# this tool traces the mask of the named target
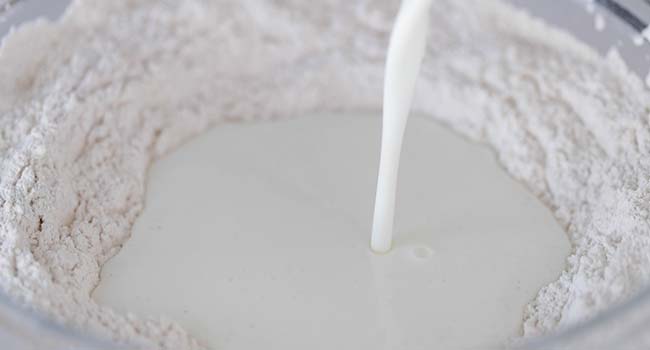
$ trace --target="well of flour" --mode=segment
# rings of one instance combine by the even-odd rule
[[[371,223],[381,124],[379,113],[339,112],[250,125],[233,124],[216,127],[159,160],[150,168],[144,209],[133,228],[133,236],[119,253],[103,266],[101,280],[92,296],[102,304],[141,315],[163,315],[174,320],[210,349],[409,349],[473,349],[500,348],[520,332],[523,308],[542,287],[559,276],[569,251],[568,238],[546,207],[502,170],[490,150],[472,143],[423,116],[411,115],[403,151],[394,248],[380,255],[370,250],[368,239]]]
[[[173,322],[122,314],[94,302],[90,296],[98,281],[101,266],[124,245],[143,204],[146,171],[151,162],[188,139],[219,123],[298,116],[310,111],[379,109],[386,44],[398,2],[325,0],[317,2],[248,0],[208,2],[193,0],[180,3],[147,1],[75,2],[59,23],[36,22],[18,29],[3,42],[0,61],[0,285],[10,296],[67,324],[107,335],[117,340],[140,342],[159,348],[201,348],[195,339]],[[649,99],[641,81],[628,72],[615,54],[605,59],[570,37],[496,1],[469,0],[434,0],[430,42],[414,106],[418,111],[495,150],[504,168],[544,202],[567,232],[574,249],[560,278],[541,289],[523,314],[523,335],[541,334],[591,316],[641,288],[650,277],[648,210],[650,203],[650,154]]]

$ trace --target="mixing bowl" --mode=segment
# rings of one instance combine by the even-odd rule
[[[573,0],[559,1],[537,0],[509,0],[515,5],[525,9],[535,16],[564,29],[603,54],[613,48],[619,52],[631,70],[645,80],[650,66],[650,34],[645,38],[642,34],[650,20],[650,0]],[[514,347],[528,350],[581,349],[613,349],[617,350],[650,348],[650,288],[646,288],[627,300],[606,310],[590,320],[561,329],[552,334],[523,342]],[[81,349],[91,350],[100,349],[124,349],[105,340],[67,328],[13,301],[0,291],[0,348],[20,350],[33,349],[64,350]],[[65,10],[69,0],[9,0],[0,2],[0,37],[4,37],[12,27],[40,16],[54,20]],[[492,348],[486,344],[485,349]]]

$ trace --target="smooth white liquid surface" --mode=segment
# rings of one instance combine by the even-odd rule
[[[524,306],[546,282],[556,279],[570,250],[567,238],[545,207],[502,171],[488,150],[468,142],[435,123],[416,116],[410,119],[403,150],[394,247],[387,255],[375,255],[367,248],[374,190],[380,127],[380,117],[334,115],[258,124],[220,126],[157,162],[151,169],[146,207],[135,225],[133,236],[119,253],[105,265],[95,296],[99,302],[143,315],[165,315],[179,322],[212,348],[241,349],[456,349],[499,343],[518,334]]]

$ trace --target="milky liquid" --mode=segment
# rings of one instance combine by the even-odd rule
[[[383,110],[382,145],[371,240],[371,247],[374,252],[384,253],[391,249],[397,185],[397,179],[404,132],[413,98],[417,78],[425,50],[431,0],[405,0],[402,5],[391,35],[385,70]]]
[[[544,284],[557,278],[570,248],[566,237],[547,209],[501,169],[490,152],[421,117],[411,116],[402,153],[393,249],[383,256],[370,252],[368,243],[377,169],[381,117],[351,114],[312,116],[270,123],[225,125],[217,127],[155,163],[150,172],[145,209],[134,228],[133,235],[120,252],[104,266],[101,281],[93,296],[100,302],[142,315],[165,316],[175,320],[213,349],[457,349],[501,343],[518,334],[524,306]]]

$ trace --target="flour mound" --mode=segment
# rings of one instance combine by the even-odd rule
[[[386,42],[399,1],[344,0],[300,1],[225,0],[212,3],[196,0],[173,2],[124,0],[108,2],[75,2],[59,23],[36,22],[20,28],[4,41],[0,56],[0,286],[10,296],[69,325],[150,349],[203,349],[202,345],[173,321],[119,313],[92,301],[91,294],[98,281],[101,266],[128,240],[132,226],[143,206],[146,172],[152,161],[213,125],[226,122],[293,117],[316,111],[380,109]],[[606,60],[573,39],[499,2],[479,0],[438,0],[433,3],[430,41],[414,109],[495,150],[504,167],[549,206],[568,234],[574,249],[560,278],[541,290],[524,312],[523,335],[541,334],[588,317],[640,289],[650,278],[650,228],[647,221],[650,204],[650,106],[647,91],[614,54]]]

